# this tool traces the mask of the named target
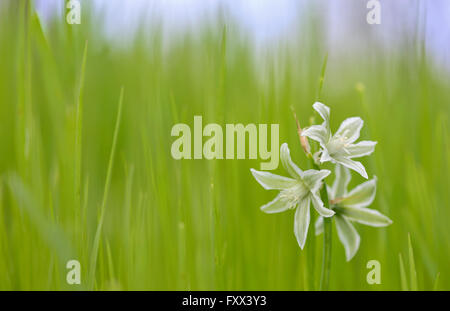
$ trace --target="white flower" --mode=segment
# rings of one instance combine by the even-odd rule
[[[374,200],[376,192],[376,177],[357,186],[349,192],[346,191],[351,178],[350,171],[341,165],[337,165],[335,172],[336,177],[332,187],[328,187],[328,192],[332,208],[336,213],[334,217],[338,236],[345,249],[346,257],[347,261],[351,260],[358,250],[360,242],[360,237],[356,230],[352,224],[354,222],[374,227],[384,227],[393,223],[388,217],[373,209],[367,208]],[[316,235],[323,233],[323,218],[319,216],[315,225]]]
[[[318,192],[323,183],[322,180],[331,173],[329,170],[312,170],[302,171],[291,159],[288,146],[285,142],[280,149],[280,157],[283,166],[292,178],[276,175],[268,172],[251,169],[251,172],[257,181],[267,190],[280,190],[280,193],[270,202],[262,206],[261,210],[266,213],[277,213],[285,211],[289,209],[296,209],[294,224],[294,231],[298,244],[302,250],[306,240],[310,219],[310,204],[311,202],[318,213],[324,217],[331,217],[336,213],[329,209],[325,208]]]
[[[361,129],[363,125],[363,120],[358,117],[352,117],[347,119],[342,122],[337,132],[333,136],[330,127],[330,108],[319,102],[315,102],[313,107],[321,116],[325,121],[320,125],[313,125],[303,131],[301,135],[308,137],[319,142],[321,147],[321,155],[319,159],[321,163],[328,161],[341,164],[357,172],[367,179],[368,177],[364,167],[361,163],[351,159],[368,155],[373,152],[377,142],[371,141],[362,141],[358,143],[354,143],[359,137]]]

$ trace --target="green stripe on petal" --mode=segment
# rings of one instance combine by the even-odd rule
[[[331,196],[332,199],[338,199],[343,198],[346,194],[348,185],[351,179],[351,175],[348,169],[342,165],[338,164],[337,163],[335,170],[335,179],[332,187]]]
[[[304,171],[301,176],[303,181],[310,190],[314,193],[318,190],[322,184],[322,180],[328,176],[331,172],[332,171],[326,170],[319,170],[321,171],[311,169],[311,170]]]
[[[306,198],[301,201],[295,212],[294,227],[294,233],[296,237],[298,244],[302,250],[306,241],[310,219],[310,198]]]
[[[280,194],[275,198],[275,199],[268,203],[262,206],[261,206],[260,210],[264,212],[270,214],[274,213],[278,213],[286,211],[289,208],[289,204],[282,200]]]
[[[287,143],[283,143],[281,147],[280,148],[280,158],[283,166],[288,173],[294,178],[299,180],[301,178],[302,170],[298,168],[296,164],[291,160],[290,153]]]
[[[340,126],[338,130],[334,135],[334,137],[344,137],[345,139],[348,143],[352,143],[358,139],[360,135],[360,131],[363,126],[363,120],[359,117],[352,117],[343,121]]]
[[[365,178],[368,179],[368,176],[364,167],[360,162],[352,160],[343,156],[334,156],[333,158],[336,162],[345,166],[350,169],[354,170],[355,171]]]
[[[383,227],[392,224],[392,220],[387,217],[376,210],[362,207],[349,207],[339,206],[334,208],[339,215],[342,215],[353,221],[366,225],[374,227]]]
[[[338,236],[341,242],[344,246],[346,255],[346,260],[349,261],[353,258],[357,251],[359,247],[360,243],[360,237],[353,225],[344,217],[336,214],[335,219]]]
[[[336,213],[332,210],[327,208],[325,208],[323,203],[319,196],[318,196],[314,194],[309,195],[314,207],[319,214],[324,217],[330,217],[334,215]]]
[[[283,190],[295,186],[298,182],[297,180],[290,178],[273,174],[265,171],[258,171],[253,169],[249,169],[254,177],[262,187],[268,190],[272,190],[274,189],[279,190]]]
[[[377,143],[378,142],[370,141],[362,141],[356,144],[351,144],[345,148],[348,153],[348,157],[351,158],[355,158],[365,156],[372,154],[374,150]]]
[[[353,189],[340,201],[340,205],[350,207],[365,207],[370,205],[373,201],[375,197],[376,193],[376,182],[377,180],[375,176],[374,178],[359,185]]]

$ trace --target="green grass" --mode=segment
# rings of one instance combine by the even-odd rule
[[[237,35],[240,30],[233,23],[203,26],[182,36],[166,48],[161,30],[157,27],[148,33],[139,33],[128,48],[106,41],[96,27],[101,21],[92,19],[85,11],[81,25],[68,26],[62,17],[51,21],[45,32],[28,1],[11,1],[8,9],[0,14],[0,290],[107,289],[188,290],[318,290],[322,255],[322,236],[315,238],[311,227],[304,251],[300,250],[293,234],[293,212],[267,216],[258,209],[276,195],[261,188],[248,169],[259,168],[259,160],[174,160],[170,154],[172,126],[179,121],[193,126],[193,115],[203,115],[203,123],[280,123],[280,141],[289,143],[293,159],[305,169],[310,165],[299,144],[295,122],[290,107],[294,108],[302,126],[307,126],[314,115],[311,106],[319,94],[322,101],[331,107],[333,130],[346,117],[360,115],[365,122],[361,138],[379,141],[374,155],[363,160],[369,175],[378,177],[377,198],[372,206],[395,221],[387,228],[356,227],[361,236],[361,247],[354,259],[347,263],[334,228],[330,289],[355,290],[450,289],[450,193],[450,148],[449,125],[450,77],[435,66],[429,56],[417,47],[425,38],[416,38],[396,53],[374,48],[368,54],[345,57],[323,49],[323,36],[314,23],[306,21],[296,43],[273,49],[262,63],[256,62],[249,44]],[[82,286],[67,286],[65,264],[71,258],[81,262]],[[381,262],[381,285],[368,285],[366,263],[373,258]],[[352,186],[363,180],[353,174]],[[323,66],[326,54],[328,58],[325,76]]]

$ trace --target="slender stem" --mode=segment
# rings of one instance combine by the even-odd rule
[[[323,253],[322,268],[320,284],[320,290],[328,290],[329,284],[331,265],[332,238],[332,217],[323,217],[324,227],[324,234]],[[326,184],[324,182],[324,186],[321,188],[320,193],[321,199],[325,207],[329,209],[330,208]],[[320,169],[318,165],[314,163],[314,168],[318,170]]]
[[[323,252],[322,271],[320,285],[320,290],[328,290],[331,265],[332,236],[332,217],[324,217],[324,235]],[[327,193],[326,185],[325,183],[320,192],[321,198],[326,208],[329,208],[328,194]]]
[[[329,218],[324,218],[324,237],[323,252],[322,271],[320,285],[320,290],[328,290],[331,265],[331,261],[332,239],[332,217],[327,217]]]

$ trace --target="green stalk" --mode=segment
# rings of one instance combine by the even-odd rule
[[[81,205],[81,166],[82,144],[82,134],[83,100],[84,83],[88,44],[86,40],[83,54],[82,63],[79,82],[78,88],[78,92],[76,96],[76,103],[75,142],[75,162],[74,166],[75,176],[75,197],[77,201],[77,211]]]
[[[322,268],[320,284],[320,289],[325,291],[329,289],[329,284],[331,265],[332,238],[332,217],[324,217],[324,234],[323,253]],[[320,192],[321,199],[325,207],[330,209],[326,183],[321,189]],[[319,166],[314,163],[314,169],[320,170]]]
[[[324,219],[324,237],[323,254],[322,269],[320,285],[320,290],[328,290],[331,265],[331,261],[332,239],[332,217],[328,217]]]
[[[103,197],[100,209],[100,218],[98,222],[96,233],[94,239],[90,260],[90,267],[89,271],[90,275],[89,280],[89,289],[94,290],[95,280],[96,268],[101,236],[106,206],[108,195],[109,192],[113,166],[114,162],[115,152],[120,124],[121,119],[123,102],[124,92],[124,87],[122,86],[120,93],[118,109],[117,117],[113,136],[113,140],[110,155],[106,178],[104,189]]]

